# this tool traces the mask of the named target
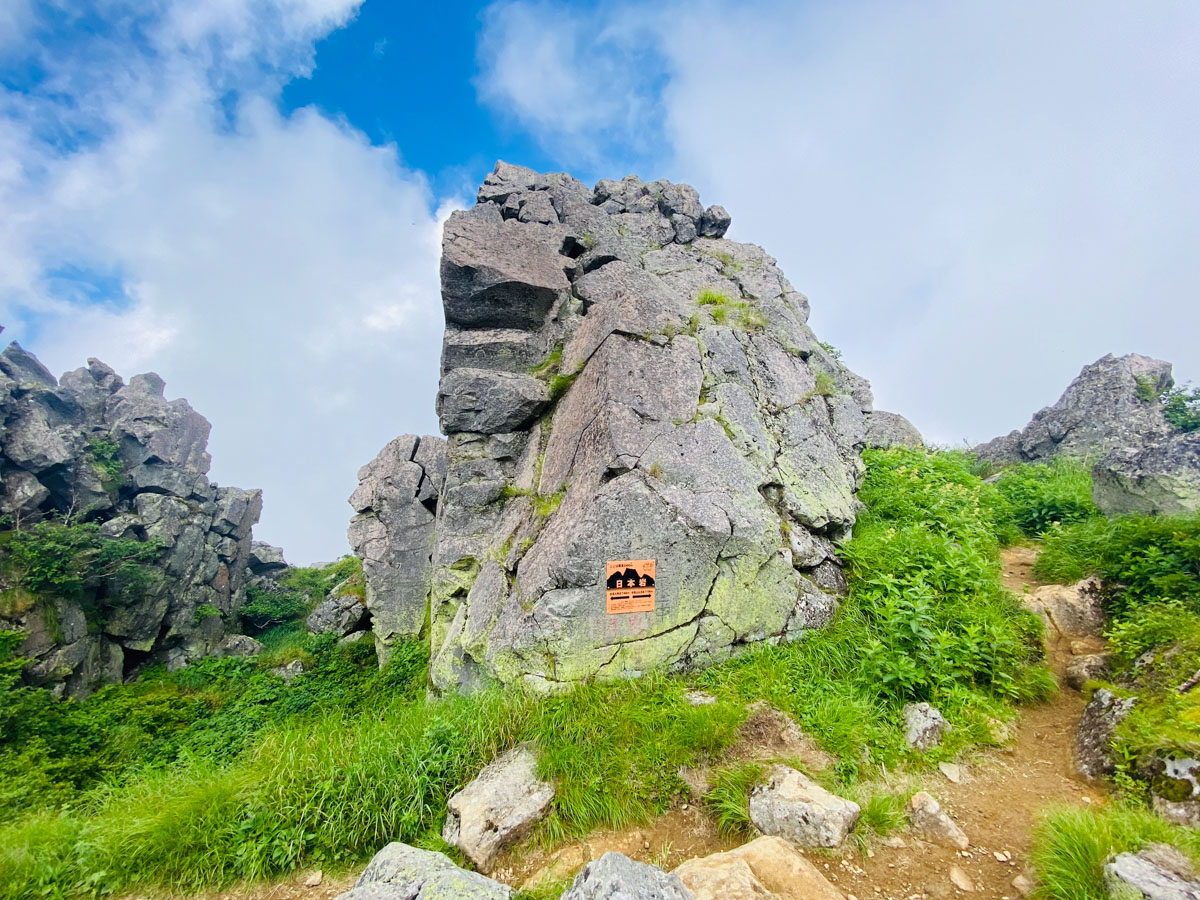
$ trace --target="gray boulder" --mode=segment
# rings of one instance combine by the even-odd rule
[[[571,887],[561,896],[560,900],[693,900],[693,895],[676,876],[649,865],[632,860],[620,853],[609,852],[586,865],[576,877]]]
[[[1112,900],[1200,900],[1200,884],[1190,860],[1176,849],[1165,844],[1151,844],[1137,853],[1121,853],[1110,859],[1104,866],[1104,884]]]
[[[246,657],[256,655],[263,650],[263,644],[255,639],[246,635],[234,634],[227,637],[218,645],[213,654],[218,657],[230,656],[235,657]]]
[[[910,798],[906,811],[914,837],[928,842],[958,850],[965,850],[969,845],[969,839],[963,831],[945,812],[938,801],[932,795],[920,790]]]
[[[257,576],[269,576],[274,577],[290,567],[284,557],[284,551],[280,548],[261,541],[252,541],[248,561],[248,568],[251,574]]]
[[[514,896],[511,888],[477,873],[462,870],[443,854],[395,842],[386,846],[375,855],[351,890],[339,895],[338,900],[470,900],[509,900]]]
[[[902,710],[905,726],[905,741],[911,748],[921,751],[926,751],[941,743],[942,738],[950,726],[939,710],[927,702],[907,704]]]
[[[570,681],[632,677],[653,669],[690,669],[729,658],[758,643],[794,640],[829,621],[845,584],[833,549],[853,528],[871,400],[869,385],[826,352],[807,325],[808,303],[760,247],[721,239],[729,217],[686,186],[628,178],[586,188],[568,175],[535,173],[501,163],[484,183],[475,209],[454,213],[445,228],[441,285],[447,323],[438,409],[447,438],[437,493],[414,503],[415,469],[385,513],[374,500],[382,471],[393,465],[400,479],[411,438],[361,473],[350,539],[368,574],[368,599],[382,643],[429,623],[432,685],[436,691],[469,690],[497,681],[548,691]],[[654,558],[657,566],[654,611],[608,613],[605,579],[608,561]],[[386,592],[401,613],[380,616],[375,599]]]
[[[865,415],[866,427],[866,446],[873,449],[889,449],[893,447],[904,447],[918,449],[924,448],[924,441],[918,429],[907,419],[900,414],[876,410]]]
[[[332,633],[341,637],[358,630],[368,615],[362,599],[342,586],[338,586],[315,608],[305,621],[308,631],[315,634]]]
[[[1082,691],[1088,682],[1103,680],[1111,677],[1111,669],[1108,654],[1085,654],[1071,658],[1066,667],[1064,680],[1069,687],[1077,691]]]
[[[1171,434],[1161,440],[1142,445],[1116,448],[1103,457],[1094,467],[1093,500],[1104,513],[1111,516],[1130,514],[1149,516],[1167,516],[1184,515],[1200,510],[1200,432]]]
[[[800,772],[784,765],[775,765],[770,769],[766,781],[752,791],[749,800],[749,818],[762,834],[782,837],[800,846],[832,848],[840,847],[859,818],[860,808],[856,803],[832,794]]]
[[[1120,698],[1107,688],[1100,688],[1094,692],[1081,717],[1076,733],[1075,762],[1077,771],[1088,779],[1097,779],[1112,774],[1115,768],[1111,744],[1115,730],[1137,703],[1137,697]]]
[[[554,786],[537,778],[537,759],[530,748],[523,746],[509,751],[484,768],[472,782],[450,798],[442,836],[446,843],[457,846],[480,871],[489,872],[498,854],[524,837],[545,814],[554,798]]]
[[[1038,412],[1024,429],[977,446],[974,451],[978,458],[1002,465],[1011,463],[1044,461],[1060,455],[1095,459],[1114,450],[1139,447],[1165,439],[1172,433],[1158,402],[1145,400],[1138,383],[1145,383],[1155,395],[1173,383],[1170,363],[1134,354],[1121,357],[1108,355],[1085,367],[1054,405]]]

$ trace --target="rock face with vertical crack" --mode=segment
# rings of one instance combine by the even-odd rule
[[[71,696],[82,697],[103,684],[119,681],[151,662],[176,667],[219,648],[245,600],[249,566],[283,567],[282,551],[262,545],[264,557],[252,557],[252,528],[261,512],[261,491],[218,486],[209,481],[208,422],[183,399],[165,400],[163,379],[153,372],[134,376],[128,383],[98,359],[56,380],[37,358],[13,342],[0,355],[0,512],[24,530],[51,519],[98,529],[100,538],[154,542],[158,548],[145,562],[146,582],[134,584],[116,577],[95,579],[80,596],[70,599],[21,591],[19,584],[0,584],[0,591],[14,599],[0,606],[0,628],[25,634],[18,652],[30,659],[25,678]]]
[[[412,461],[429,439],[402,438],[361,473],[351,542],[364,561],[378,641],[429,632],[432,686],[439,691],[468,690],[496,681],[546,690],[582,679],[631,677],[655,668],[684,669],[719,662],[757,643],[793,640],[829,621],[844,583],[834,550],[853,528],[871,400],[869,385],[825,350],[807,325],[809,305],[761,248],[724,239],[730,218],[721,207],[705,207],[692,187],[629,177],[588,188],[567,174],[543,174],[501,162],[480,188],[475,208],[453,214],[445,225],[441,277],[446,322],[438,410],[446,442],[436,478]],[[657,560],[654,611],[608,615],[605,603],[606,560]],[[421,483],[437,493],[418,498]]]

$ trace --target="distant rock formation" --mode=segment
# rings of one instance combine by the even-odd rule
[[[1071,456],[1093,462],[1093,500],[1105,514],[1180,515],[1200,510],[1200,432],[1178,433],[1164,416],[1159,396],[1174,384],[1171,363],[1133,354],[1121,357],[1106,356],[1083,369],[1054,406],[1042,409],[1022,431],[1015,431],[974,448],[977,458],[999,465],[1044,461],[1056,456]]]
[[[97,359],[56,380],[35,357],[13,342],[0,355],[0,513],[24,527],[48,517],[100,524],[104,536],[158,542],[161,550],[149,565],[163,577],[136,598],[104,589],[79,601],[47,596],[0,604],[0,628],[27,634],[19,652],[32,659],[25,676],[74,696],[82,696],[101,684],[117,681],[147,662],[175,667],[215,649],[226,636],[226,626],[246,600],[244,586],[251,555],[252,530],[261,510],[261,491],[211,485],[206,475],[211,461],[206,446],[211,425],[183,400],[164,400],[164,381],[154,373],[134,376],[128,383]],[[0,596],[13,596],[12,586],[4,584]]]
[[[833,551],[853,526],[872,401],[869,385],[822,347],[806,324],[810,307],[761,248],[723,239],[731,218],[721,206],[703,207],[693,187],[630,177],[587,188],[575,179],[500,163],[482,184],[475,208],[453,214],[445,225],[441,277],[446,324],[437,407],[446,440],[408,435],[397,439],[359,473],[350,538],[367,574],[367,596],[380,644],[427,633],[432,646],[431,680],[436,690],[467,690],[486,682],[522,683],[544,690],[580,679],[629,677],[657,667],[686,668],[714,663],[758,642],[788,641],[828,622],[845,582]],[[609,615],[605,606],[606,561],[656,559],[655,610]]]
[[[1173,383],[1171,363],[1135,354],[1119,357],[1110,354],[1085,367],[1054,405],[1040,410],[1024,428],[975,447],[977,458],[1001,465],[1024,462],[1043,462],[1056,456],[1096,459],[1113,450],[1140,447],[1170,437],[1171,428],[1164,418],[1159,403],[1144,398],[1147,391],[1156,396]]]

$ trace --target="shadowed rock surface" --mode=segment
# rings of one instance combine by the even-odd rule
[[[871,400],[869,386],[823,349],[807,325],[808,304],[760,247],[722,239],[730,217],[719,207],[704,207],[692,187],[629,177],[588,188],[566,174],[545,175],[501,162],[481,187],[476,208],[453,214],[445,226],[441,272],[446,321],[438,411],[447,440],[436,493],[420,498],[421,467],[406,464],[431,438],[402,437],[361,473],[350,537],[367,573],[368,597],[382,646],[429,623],[432,683],[437,690],[466,690],[497,680],[546,690],[581,679],[630,677],[653,668],[690,668],[720,661],[757,642],[792,640],[830,620],[844,582],[832,550],[852,530]],[[603,595],[606,560],[657,559],[655,611],[608,616]]]
[[[974,452],[979,458],[1000,465],[1013,463],[1045,461],[1059,455],[1094,459],[1114,450],[1141,447],[1167,438],[1172,433],[1158,402],[1145,400],[1139,390],[1139,379],[1156,395],[1173,383],[1171,363],[1135,354],[1119,357],[1110,354],[1085,367],[1054,405],[1040,410],[1024,428],[975,447]]]
[[[158,542],[162,549],[148,565],[158,576],[146,590],[130,593],[109,582],[79,602],[41,595],[35,601],[6,603],[0,609],[0,627],[27,634],[19,652],[33,660],[24,672],[27,678],[77,697],[122,678],[149,662],[176,667],[219,648],[225,636],[225,627],[245,602],[245,584],[252,551],[252,526],[257,522],[262,503],[260,491],[216,486],[207,480],[209,423],[182,399],[165,400],[163,380],[153,372],[135,376],[127,383],[98,359],[56,380],[34,356],[12,342],[0,356],[0,513],[25,526],[51,516],[100,524],[104,536]],[[265,549],[255,563],[270,569],[284,562]]]

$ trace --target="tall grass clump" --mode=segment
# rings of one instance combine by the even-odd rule
[[[1093,519],[1050,530],[1045,536],[1044,547],[1034,573],[1047,580],[1068,581],[1096,575],[1106,584],[1109,611],[1115,615],[1144,602],[1163,599],[1176,599],[1200,613],[1200,513],[1177,517],[1145,517],[1133,516],[1110,519]]]
[[[996,487],[1009,505],[1012,521],[1023,534],[1033,537],[1041,535],[1055,524],[1065,525],[1099,516],[1099,511],[1092,501],[1092,469],[1086,461],[1062,457],[1046,463],[1016,465],[1003,471],[995,481]]]
[[[1195,859],[1200,859],[1200,831],[1171,825],[1146,811],[1118,804],[1101,809],[1061,807],[1045,812],[1035,828],[1032,861],[1039,883],[1034,896],[1040,900],[1108,900],[1109,895],[1103,884],[1103,865],[1112,854],[1137,851],[1152,841],[1171,844]]]

